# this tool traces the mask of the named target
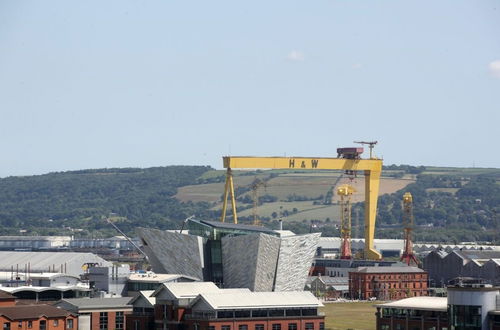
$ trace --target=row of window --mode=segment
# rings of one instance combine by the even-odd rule
[[[305,330],[315,330],[314,325],[314,323],[310,322],[306,322],[305,325]],[[296,323],[289,323],[288,326],[288,330],[297,330],[298,328],[298,324]],[[264,330],[266,325],[262,324],[255,324],[253,330]],[[272,330],[282,330],[282,328],[281,324],[277,323],[273,324],[272,325]],[[248,325],[244,324],[240,324],[242,325],[238,325],[238,330],[249,330],[249,329]],[[220,330],[232,330],[230,325],[222,325]],[[319,327],[320,328],[316,330],[324,330],[324,322],[320,322]],[[216,326],[208,326],[208,330],[216,330]],[[198,324],[194,324],[194,330],[199,330]]]
[[[47,321],[43,320],[40,320],[38,329],[43,330],[47,329]],[[73,329],[74,326],[73,319],[68,319],[66,323],[66,329]],[[12,326],[11,327],[11,322],[5,322],[3,325],[3,330],[10,330],[16,327]],[[29,329],[33,329],[33,321],[29,320],[27,321],[26,321],[28,330]],[[59,320],[53,320],[53,326],[58,328],[59,324]],[[18,324],[18,328],[22,328],[23,326],[23,321],[19,321]]]
[[[116,311],[115,322],[115,329],[118,330],[123,330],[124,328],[124,312],[122,311],[118,311],[117,313]],[[108,312],[100,312],[99,323],[99,329],[106,330],[108,329]]]
[[[368,283],[368,288],[423,288],[423,284],[422,286],[419,282],[414,283],[416,282],[403,283],[399,282],[400,283]]]
[[[425,277],[424,275],[420,274],[416,274],[408,275],[410,274],[406,274],[404,275],[370,275],[366,276],[360,275],[356,276],[359,277],[364,278],[368,280],[407,280],[420,279],[424,279]]]

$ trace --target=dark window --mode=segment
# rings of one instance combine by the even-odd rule
[[[297,330],[297,323],[289,323],[288,326],[288,330]]]
[[[314,330],[314,323],[305,323],[305,330]]]
[[[73,324],[73,319],[68,319],[67,322],[67,329],[73,329],[74,325]]]
[[[207,330],[215,330],[215,326],[208,326]]]
[[[287,310],[286,311],[286,316],[300,316],[301,314],[301,313],[300,309],[289,309]]]
[[[217,317],[220,318],[233,318],[233,312],[231,311],[218,311],[217,313]],[[222,330],[224,330],[223,328]]]
[[[252,313],[252,317],[267,317],[268,315],[267,310],[253,310]]]
[[[248,310],[244,310],[242,311],[235,311],[234,313],[234,317],[237,318],[246,318],[250,317],[250,311]]]
[[[10,322],[7,322],[3,324],[3,329],[5,330],[9,330],[11,329],[11,325]]]
[[[229,325],[223,325],[222,327],[221,325],[221,330],[231,330],[231,326]]]
[[[256,324],[255,326],[255,330],[264,330],[264,324]]]
[[[316,316],[317,314],[317,309],[309,308],[307,309],[302,309],[302,315],[305,316]]]
[[[122,311],[118,311],[117,313],[116,311],[115,325],[115,329],[118,330],[123,330],[124,328],[124,312]]]
[[[325,329],[324,326],[324,322],[320,322],[319,326],[319,330],[324,330]]]
[[[33,326],[33,325],[32,321],[28,321],[28,327],[30,330]]]
[[[273,310],[269,310],[269,316],[271,317],[284,316],[284,310],[282,309],[271,309]]]
[[[272,324],[272,330],[281,330],[281,324]]]
[[[248,325],[239,325],[238,328],[238,330],[248,330]]]
[[[41,320],[39,323],[39,330],[46,330],[46,322],[45,320]]]
[[[106,312],[100,312],[99,325],[100,326],[99,329],[107,330],[108,328],[108,313]]]

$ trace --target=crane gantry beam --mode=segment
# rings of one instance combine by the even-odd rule
[[[374,248],[374,237],[376,217],[377,203],[380,179],[382,168],[382,160],[374,158],[369,159],[353,158],[323,158],[301,157],[252,157],[228,156],[223,158],[223,164],[227,171],[226,182],[221,219],[224,223],[227,209],[227,198],[229,194],[232,202],[233,218],[233,222],[237,224],[237,217],[234,194],[234,189],[231,171],[233,169],[291,169],[314,170],[343,170],[352,172],[355,171],[363,171],[365,176],[365,258],[378,260],[382,257]]]

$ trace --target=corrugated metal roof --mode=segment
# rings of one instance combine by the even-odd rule
[[[309,308],[322,307],[323,305],[311,292],[305,291],[298,292],[233,292],[230,294],[219,292],[205,293],[201,294],[199,299],[203,299],[208,305],[215,310],[230,309],[244,309],[267,308],[287,308],[300,307]],[[194,302],[193,307],[197,304]]]
[[[376,305],[376,307],[391,308],[409,309],[416,310],[428,310],[443,311],[447,311],[447,297],[413,297],[404,299],[383,304]]]
[[[111,266],[111,263],[96,255],[91,253],[65,252],[29,252],[7,251],[0,251],[0,270],[9,270],[13,267],[15,271],[17,265],[19,265],[20,270],[24,270],[25,265],[29,263],[31,270],[45,270],[55,265],[57,269],[61,265],[76,262],[80,263],[89,262],[96,262],[101,264],[104,266]]]

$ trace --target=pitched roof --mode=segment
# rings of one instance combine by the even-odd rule
[[[42,305],[44,304],[35,306],[31,305],[18,305],[10,307],[0,307],[0,315],[2,315],[13,321],[17,320],[30,319],[37,319],[43,316],[48,317],[46,318],[65,317],[72,314],[63,309],[48,305]]]
[[[136,301],[141,299],[147,302],[153,308],[156,303],[156,297],[152,297],[151,295],[156,291],[152,290],[143,290],[138,292],[140,293],[140,294],[132,299],[131,299],[129,303],[130,305],[134,305],[134,304]]]
[[[62,299],[59,303],[66,303],[73,306],[77,307],[79,309],[87,309],[108,308],[132,307],[128,303],[134,298],[130,297],[117,297],[115,298],[76,298]]]
[[[357,273],[420,273],[425,272],[425,271],[417,267],[403,266],[393,266],[391,267],[360,267],[354,272]]]
[[[213,310],[226,309],[231,309],[235,308],[242,309],[269,308],[304,307],[322,307],[323,305],[311,292],[307,291],[293,292],[295,291],[281,292],[260,292],[242,291],[238,292],[224,293],[224,289],[220,292],[202,293],[192,305],[194,309],[197,301],[204,300]]]
[[[493,259],[500,258],[500,251],[482,250],[460,250],[456,251],[453,251],[457,254],[467,259]]]
[[[220,290],[213,282],[174,282],[172,283],[165,283],[156,290],[152,295],[154,298],[161,290],[167,290],[177,299],[194,298],[201,293],[216,292]]]

